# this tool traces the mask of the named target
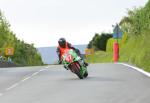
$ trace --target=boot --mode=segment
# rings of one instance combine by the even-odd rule
[[[67,70],[69,69],[65,66],[63,67]]]
[[[87,67],[89,64],[88,63],[84,61],[84,65]]]

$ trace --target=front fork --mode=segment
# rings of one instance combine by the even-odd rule
[[[87,69],[85,65],[83,60],[81,59],[78,61],[81,67],[80,72],[80,73],[83,77],[84,73],[88,70]]]

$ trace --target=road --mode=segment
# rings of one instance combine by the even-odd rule
[[[0,68],[0,103],[150,103],[150,78],[144,75],[139,72],[128,67],[124,66],[120,64],[113,64],[91,64],[88,68],[89,73],[89,77],[83,80],[78,79],[77,76],[66,70],[61,66],[49,65],[51,66],[33,67],[29,67],[7,68]]]

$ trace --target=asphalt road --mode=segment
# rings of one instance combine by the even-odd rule
[[[77,78],[77,76],[66,70],[60,66],[54,66],[54,65],[42,67],[34,67],[4,68],[0,68],[0,103],[150,103],[150,78],[129,67],[124,66],[120,64],[91,64],[88,68],[89,73],[89,77],[85,79],[81,80]]]

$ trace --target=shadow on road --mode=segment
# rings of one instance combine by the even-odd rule
[[[104,77],[94,76],[90,76],[85,79],[86,80],[91,81],[95,81],[108,82],[108,81],[113,82],[118,81],[116,82],[120,81],[124,81],[123,80],[114,78]]]
[[[71,78],[67,77],[69,78],[63,78],[63,81],[83,81],[81,80],[85,81],[89,81],[93,82],[91,81],[96,82],[121,82],[125,80],[123,80],[114,78],[104,77],[94,76],[90,76],[88,77],[83,79],[79,79],[78,77]]]

